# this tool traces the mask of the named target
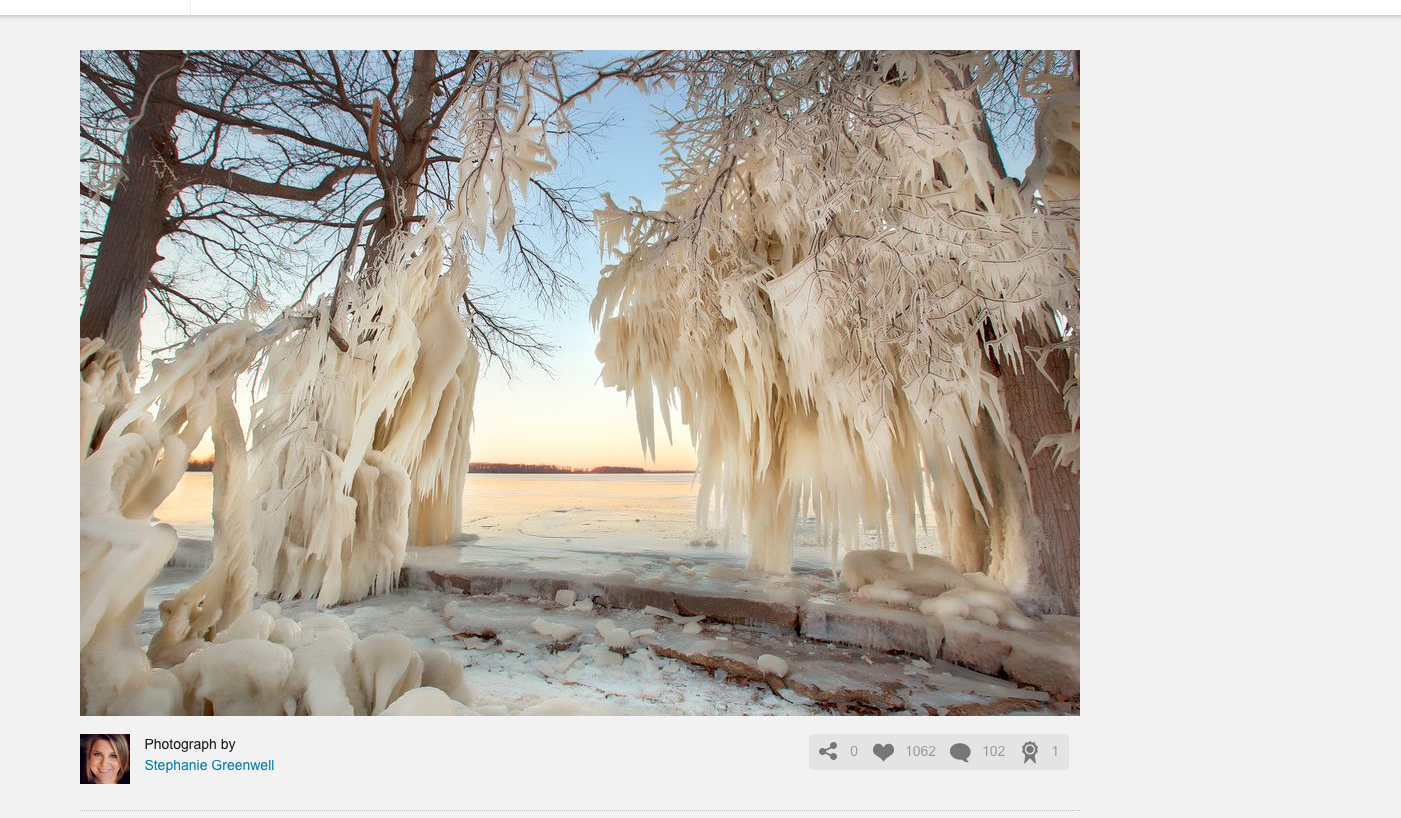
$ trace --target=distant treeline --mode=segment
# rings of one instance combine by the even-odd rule
[[[587,468],[562,467],[550,464],[532,464],[472,462],[469,467],[469,473],[516,474],[636,474],[659,473],[689,473],[689,470],[662,471],[650,471],[640,467],[614,466],[602,466]]]
[[[651,471],[638,467],[614,466],[601,466],[589,468],[562,467],[550,464],[533,464],[472,462],[469,467],[469,473],[510,474],[664,474],[690,473],[690,470],[661,470]],[[212,458],[188,461],[188,470],[195,472],[212,472],[214,462]]]

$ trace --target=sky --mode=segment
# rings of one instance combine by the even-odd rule
[[[597,337],[587,315],[602,265],[594,236],[582,235],[565,267],[582,291],[561,307],[557,315],[545,315],[526,298],[505,299],[501,304],[507,314],[539,325],[543,337],[558,348],[549,361],[550,374],[520,362],[511,378],[499,364],[484,367],[477,389],[471,459],[478,462],[546,463],[568,467],[635,466],[660,470],[691,470],[697,461],[688,428],[676,421],[673,426],[674,440],[667,440],[663,425],[657,423],[656,460],[645,457],[637,429],[635,412],[625,395],[599,382],[601,365],[595,356]],[[661,206],[664,176],[658,166],[663,142],[656,132],[656,107],[676,100],[666,93],[646,95],[630,86],[619,86],[584,103],[582,114],[607,114],[614,124],[590,140],[592,156],[576,150],[561,158],[559,173],[565,180],[586,180],[621,204],[635,196],[647,209]],[[145,345],[156,348],[172,341],[158,308],[149,308],[142,325]],[[1017,176],[1030,160],[1029,145],[1003,150],[1009,173]],[[594,66],[613,58],[611,53],[587,52],[579,59]],[[213,453],[207,437],[192,456],[205,457]],[[251,398],[241,392],[238,402],[246,415]],[[479,273],[490,277],[489,262]]]
[[[697,459],[688,432],[677,424],[675,442],[668,442],[658,423],[657,459],[649,463],[643,452],[634,412],[625,395],[599,382],[601,366],[594,353],[598,338],[588,319],[588,309],[602,266],[595,238],[589,236],[577,250],[577,259],[569,267],[585,294],[572,300],[560,316],[540,321],[545,333],[558,348],[550,363],[554,376],[527,366],[517,366],[514,380],[508,379],[500,366],[490,367],[479,381],[471,458],[475,461],[545,463],[577,467],[605,465],[636,466],[658,469],[693,469]],[[661,206],[664,177],[658,166],[662,148],[653,107],[668,102],[667,95],[644,95],[629,84],[589,100],[588,109],[609,115],[615,124],[592,141],[595,155],[587,158],[576,152],[560,164],[565,175],[591,180],[621,204],[636,196],[648,209]],[[586,54],[584,59],[596,65],[610,55]],[[530,305],[521,305],[516,315],[527,316]]]

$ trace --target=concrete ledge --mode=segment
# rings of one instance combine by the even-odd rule
[[[804,596],[801,592],[787,592],[780,590],[767,593],[737,593],[733,594],[711,593],[688,590],[677,590],[673,592],[674,606],[672,610],[687,616],[701,615],[711,620],[733,624],[768,625],[787,631],[797,632],[799,612]]]
[[[821,599],[809,599],[801,607],[799,633],[806,638],[881,651],[906,653],[931,660],[937,657],[942,639],[942,630],[937,621],[916,612],[857,602],[839,603]]]
[[[1000,675],[1003,668],[1003,660],[1011,651],[1011,645],[1004,637],[1001,629],[965,619],[952,619],[944,623],[944,638],[940,656],[946,661],[966,667],[988,675]]]
[[[568,588],[604,607],[631,609],[653,607],[686,616],[703,616],[709,620],[722,623],[767,626],[797,633],[800,607],[807,596],[796,589],[749,590],[737,589],[729,592],[638,581],[624,575],[585,577],[567,573],[525,572],[468,566],[452,569],[427,569],[405,566],[400,583],[406,587],[450,589],[473,595],[503,594],[511,597],[552,599],[558,590]]]
[[[1068,641],[1065,634],[1052,631],[1026,633],[991,627],[981,623],[960,619],[951,619],[944,622],[944,639],[940,656],[943,660],[993,676],[1002,676],[1018,683],[1032,686],[1067,699],[1079,699],[1079,645]]]

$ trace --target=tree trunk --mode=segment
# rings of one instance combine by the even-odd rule
[[[1021,515],[1019,538],[1024,538],[1021,543],[999,542],[996,533],[992,532],[991,552],[997,553],[1009,548],[1025,548],[1023,586],[1028,593],[1021,601],[1040,612],[1079,614],[1079,475],[1055,464],[1055,452],[1046,449],[1033,457],[1035,447],[1044,436],[1072,430],[1062,391],[1070,374],[1070,357],[1060,349],[1047,356],[1044,376],[1028,356],[1016,371],[989,359],[1001,381],[1009,425],[1026,466],[1031,495],[1028,499],[1024,491],[1004,491],[1003,502],[1027,504],[1029,513]],[[1000,177],[1007,175],[995,140],[984,115],[975,129],[980,140],[987,144],[989,157]],[[1045,343],[1034,330],[1017,329],[1022,348]],[[950,83],[957,87],[970,87],[973,83],[972,72],[966,70]],[[980,113],[983,109],[981,97],[975,89],[972,98]]]
[[[134,116],[141,117],[129,130],[122,162],[122,178],[114,192],[80,318],[80,337],[101,338],[120,353],[129,370],[133,370],[139,358],[141,323],[147,285],[155,262],[161,260],[156,248],[165,234],[169,208],[178,190],[170,164],[175,156],[174,126],[180,109],[174,104],[154,99],[176,99],[178,78],[184,59],[179,51],[143,51],[138,54]]]
[[[1070,430],[1070,422],[1057,388],[1034,368],[1015,373],[1003,368],[999,373],[1012,439],[1020,458],[1009,452],[986,410],[980,412],[974,443],[986,479],[980,484],[977,496],[987,516],[980,515],[969,496],[959,491],[953,506],[941,509],[940,536],[945,556],[962,572],[981,572],[1002,583],[1028,614],[1079,614],[1079,476],[1054,464],[1054,453],[1047,451],[1031,456],[1042,436]],[[1047,366],[1053,377],[1065,382],[1057,367]],[[1026,463],[1025,472],[1018,459]]]
[[[385,205],[369,230],[366,271],[371,277],[395,237],[407,229],[416,212],[420,185],[434,135],[432,118],[434,85],[438,64],[437,51],[420,49],[414,53],[413,65],[399,120],[395,126],[397,137],[392,155],[380,176],[385,193]]]
[[[1001,377],[1009,425],[1026,464],[1031,491],[1031,521],[1027,527],[1029,568],[1050,595],[1041,607],[1048,613],[1079,614],[1080,495],[1078,474],[1055,464],[1055,452],[1049,448],[1033,455],[1038,442],[1045,436],[1071,431],[1071,422],[1066,410],[1062,391],[1071,373],[1069,356],[1061,349],[1047,355],[1044,376],[1028,356],[1017,371],[1002,366]],[[1022,343],[1034,346],[1045,342],[1036,335],[1019,329]]]

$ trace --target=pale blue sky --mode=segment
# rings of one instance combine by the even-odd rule
[[[588,305],[596,286],[601,265],[595,239],[577,248],[577,258],[567,268],[586,293],[567,305],[561,316],[539,322],[558,350],[551,362],[555,377],[533,369],[518,366],[515,381],[509,381],[499,366],[485,371],[478,388],[472,458],[479,461],[548,462],[571,466],[621,465],[665,469],[691,469],[696,463],[688,432],[678,426],[675,446],[659,438],[656,464],[645,463],[634,414],[625,396],[597,381],[601,366],[595,356],[596,335],[588,319]],[[596,157],[573,156],[560,168],[566,175],[587,179],[622,205],[632,196],[655,208],[663,202],[663,175],[659,168],[662,140],[656,133],[654,106],[666,104],[668,95],[645,96],[628,84],[589,100],[588,109],[609,112],[617,123],[593,142]],[[513,311],[522,316],[531,315],[531,304],[517,303]],[[608,57],[590,53],[583,57],[595,65]]]

